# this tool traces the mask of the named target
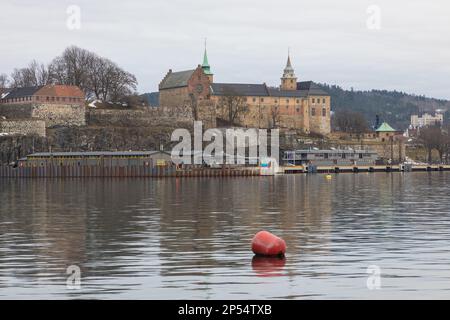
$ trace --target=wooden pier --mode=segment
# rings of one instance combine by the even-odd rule
[[[281,167],[281,171],[285,174],[308,173],[347,173],[370,172],[421,172],[438,171],[450,171],[450,165],[416,165],[400,164],[398,165],[365,165],[343,166],[335,165],[337,166],[287,166]]]

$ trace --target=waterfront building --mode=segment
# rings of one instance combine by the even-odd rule
[[[370,150],[363,150],[361,149],[355,150],[348,148],[350,149],[329,149],[325,150],[313,149],[302,150],[286,151],[284,152],[283,159],[284,163],[288,165],[309,165],[322,166],[345,165],[375,165],[378,158],[377,152]]]
[[[144,166],[165,165],[171,162],[171,155],[169,152],[159,151],[118,151],[114,152],[104,151],[97,151],[95,152],[43,152],[31,154],[19,160],[19,166],[24,167],[35,167],[52,165],[59,166],[99,166],[112,167],[135,166]]]
[[[239,114],[234,121],[240,125],[249,127],[268,128],[297,129],[307,133],[312,132],[325,135],[330,134],[330,108],[331,100],[329,94],[322,90],[318,85],[311,81],[298,81],[289,55],[278,87],[272,87],[264,83],[257,84],[239,83],[220,83],[214,82],[214,76],[205,50],[202,64],[191,70],[175,72],[169,70],[159,85],[159,92],[160,106],[173,108],[191,106],[210,105],[215,113],[215,117],[223,120],[227,120],[228,103],[241,104],[245,107],[246,111]]]
[[[443,118],[443,114],[441,113],[435,113],[434,117],[432,114],[425,113],[421,116],[417,115],[411,115],[411,129],[416,129],[421,127],[437,125],[442,125],[444,120]]]

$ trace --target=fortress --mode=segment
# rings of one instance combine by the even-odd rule
[[[36,134],[40,136],[45,136],[45,128],[49,128],[59,126],[82,126],[86,124],[85,115],[84,94],[82,90],[75,86],[61,85],[47,85],[43,86],[28,87],[0,90],[0,131],[4,134]]]
[[[203,63],[195,69],[175,72],[169,70],[159,85],[160,106],[176,108],[182,106],[187,107],[191,106],[198,109],[198,119],[210,123],[217,119],[224,119],[232,108],[242,108],[242,112],[234,119],[233,123],[248,127],[292,129],[300,130],[306,133],[315,133],[326,135],[330,133],[330,96],[312,81],[303,81],[299,82],[292,65],[289,54],[281,79],[280,87],[271,87],[266,84],[216,83],[208,61],[207,52],[205,48]]]

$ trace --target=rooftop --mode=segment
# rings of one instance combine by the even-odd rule
[[[188,82],[192,75],[195,71],[195,69],[191,70],[189,70],[176,72],[172,72],[171,69],[169,72],[160,84],[159,89],[165,89],[183,87],[188,85]]]
[[[391,127],[387,122],[383,122],[376,130],[376,132],[396,132],[396,130]]]
[[[212,94],[220,96],[229,94],[239,96],[258,96],[262,97],[266,96],[281,97],[304,97],[318,95],[327,97],[328,93],[324,91],[316,84],[313,81],[297,82],[297,90],[283,90],[273,87],[269,87],[265,84],[251,84],[229,83],[212,83],[211,88]]]
[[[79,87],[70,85],[55,85],[51,84],[49,85],[41,86],[23,87],[7,89],[0,89],[0,97],[3,99],[7,98],[10,99],[26,97],[36,95],[48,96],[65,97],[84,97],[84,93]]]
[[[46,152],[34,153],[26,156],[29,157],[96,157],[105,156],[122,157],[127,156],[125,157],[142,156],[148,156],[156,154],[162,152],[167,153],[163,151],[92,151],[90,152]]]

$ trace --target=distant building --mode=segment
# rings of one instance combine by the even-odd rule
[[[57,126],[82,126],[86,124],[85,109],[85,94],[79,87],[68,85],[43,85],[45,86],[26,87],[7,89],[2,89],[0,93],[0,118],[7,120],[25,120],[20,126],[18,121],[14,122],[17,124],[16,128],[7,129],[12,132],[27,134],[31,130],[25,130],[25,126],[32,124],[36,124],[39,122],[28,122],[28,120],[44,120],[46,128]],[[8,127],[10,126],[12,122],[8,122]]]
[[[330,96],[312,81],[298,82],[289,55],[281,79],[280,87],[270,87],[265,84],[215,83],[209,63],[206,50],[205,49],[203,64],[198,65],[196,69],[177,72],[169,71],[159,85],[160,101],[160,107],[177,107],[190,106],[194,104],[211,104],[217,115],[223,100],[232,96],[243,98],[248,111],[239,117],[239,124],[250,127],[268,128],[277,127],[289,129],[300,129],[307,133],[314,132],[326,135],[330,133]]]
[[[393,140],[394,137],[399,134],[399,132],[390,126],[387,122],[383,122],[375,131],[376,131],[377,137],[381,142],[384,142]]]
[[[421,116],[417,115],[412,115],[411,118],[411,128],[418,128],[426,126],[438,125],[442,125],[443,123],[443,114],[439,113],[435,113],[435,115],[434,116],[427,113],[426,113]]]
[[[79,104],[84,103],[85,94],[79,87],[67,85],[47,85],[43,86],[27,87],[8,89],[1,89],[0,94],[0,104],[23,104],[34,103],[57,104]]]
[[[60,166],[101,166],[105,167],[136,166],[143,166],[166,165],[172,163],[170,153],[163,151],[118,151],[114,152],[106,151],[96,151],[92,152],[44,152],[31,154],[19,160],[19,166],[25,166],[32,167],[53,165]]]

